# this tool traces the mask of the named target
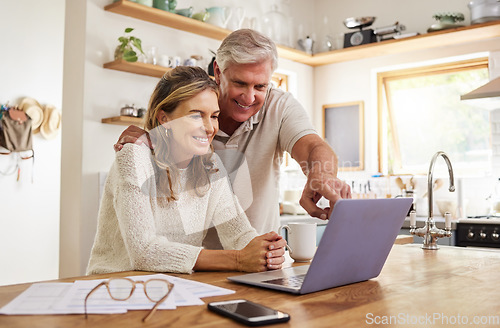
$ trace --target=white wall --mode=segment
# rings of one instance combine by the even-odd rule
[[[60,133],[55,140],[46,140],[38,134],[34,136],[33,144],[36,156],[34,171],[31,160],[22,162],[20,181],[16,181],[16,175],[0,176],[0,189],[1,193],[0,210],[0,285],[39,280],[54,279],[58,277],[59,243],[60,168],[61,148],[61,140]],[[42,105],[51,104],[61,111],[62,97],[62,74],[64,23],[64,0],[54,0],[47,2],[32,0],[21,1],[0,1],[2,47],[0,77],[0,103],[4,104],[8,102],[12,105],[18,103],[25,97],[36,98]],[[0,171],[4,171],[11,164],[12,156],[0,156]],[[34,182],[30,183],[33,172]]]

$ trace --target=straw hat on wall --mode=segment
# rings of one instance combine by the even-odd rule
[[[32,129],[34,135],[40,131],[40,127],[44,119],[44,114],[41,106],[36,100],[32,98],[27,97],[22,100],[20,106],[19,104],[19,109],[23,110],[32,120]]]
[[[52,105],[46,105],[44,109],[44,118],[42,123],[40,127],[40,132],[43,137],[47,139],[53,139],[56,137],[61,125],[61,113]]]

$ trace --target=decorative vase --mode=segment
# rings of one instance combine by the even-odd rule
[[[153,0],[136,0],[135,2],[139,4],[145,5],[151,7],[153,6]]]
[[[130,51],[134,51],[134,49],[130,46],[124,47],[126,48],[122,50],[120,45],[118,45],[115,49],[114,55],[114,59],[116,60],[123,59],[129,62],[136,62],[138,59],[137,55],[135,56],[124,56],[125,53]]]
[[[206,9],[207,12],[209,12],[209,16],[206,20],[206,22],[213,25],[218,26],[222,28],[226,28],[228,22],[231,17],[232,13],[232,9],[229,7],[211,7]]]
[[[273,5],[271,11],[265,13],[262,20],[264,25],[262,26],[264,34],[269,37],[278,44],[289,46],[288,33],[288,22],[287,18],[283,13],[279,11],[277,5]]]
[[[153,7],[159,9],[166,11],[173,12],[175,9],[177,5],[177,1],[175,0],[153,0]]]

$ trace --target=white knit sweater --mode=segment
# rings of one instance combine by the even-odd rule
[[[220,160],[216,160],[219,171],[211,175],[211,188],[203,197],[196,196],[193,192],[185,190],[177,194],[178,199],[174,201],[158,200],[151,152],[145,145],[126,144],[117,154],[106,181],[99,211],[97,231],[86,274],[91,274],[133,270],[168,272],[191,273],[202,247],[202,242],[209,227],[215,226],[224,249],[243,249],[258,233],[251,227],[245,214],[233,193]],[[185,170],[181,170],[180,184],[186,187],[187,175]]]

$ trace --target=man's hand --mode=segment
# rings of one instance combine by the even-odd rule
[[[342,198],[351,198],[351,192],[350,188],[347,184],[336,177],[338,167],[337,156],[328,144],[316,134],[310,134],[299,139],[295,144],[292,150],[292,157],[298,162],[307,178],[307,182],[305,186],[299,203],[311,216],[323,219],[328,219],[331,212],[336,201]],[[319,208],[316,204],[322,196],[329,200],[330,206],[324,209]]]
[[[351,198],[351,191],[350,186],[343,181],[338,179],[333,175],[326,172],[317,172],[313,171],[309,173],[307,181],[299,203],[310,215],[324,220],[328,219],[336,201],[342,198]],[[329,207],[322,209],[316,205],[322,196],[329,200]]]
[[[115,151],[115,152],[121,150],[124,144],[129,143],[134,143],[139,145],[144,143],[149,146],[149,148],[153,149],[153,146],[148,134],[149,133],[135,125],[130,125],[127,129],[123,131],[119,138],[117,143],[113,146]]]

